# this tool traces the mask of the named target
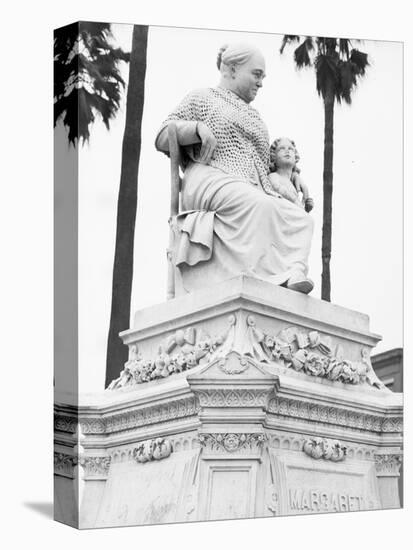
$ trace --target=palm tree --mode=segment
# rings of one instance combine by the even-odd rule
[[[296,35],[284,35],[280,51],[281,55],[287,44],[297,42],[301,44],[294,50],[294,60],[298,70],[307,67],[314,67],[316,76],[316,88],[324,103],[324,158],[323,181],[323,219],[322,242],[322,286],[321,299],[331,302],[331,285],[330,270],[332,231],[332,203],[333,181],[333,148],[334,108],[336,100],[339,105],[344,100],[347,104],[351,104],[351,95],[359,80],[363,76],[369,63],[367,54],[353,48],[350,39],[344,39],[317,37],[305,37],[301,42],[301,37]]]
[[[126,87],[118,67],[121,61],[130,62],[126,110],[126,120],[122,151],[122,160],[117,212],[117,226],[112,285],[112,299],[107,350],[106,385],[119,375],[127,358],[128,351],[119,338],[119,332],[129,327],[132,284],[134,235],[137,203],[137,182],[141,144],[141,127],[143,110],[148,26],[133,26],[132,49],[130,54],[111,45],[112,34],[110,24],[81,22],[56,30],[54,40],[54,69],[55,73],[54,96],[54,124],[61,120],[68,129],[68,140],[74,147],[79,140],[83,144],[90,139],[90,128],[98,114],[109,130],[111,121],[119,109],[122,90]]]
[[[129,78],[127,97],[125,130],[123,141],[121,174],[118,200],[116,240],[112,286],[112,300],[107,349],[106,372],[106,387],[113,379],[118,377],[127,358],[128,350],[119,337],[119,332],[129,328],[133,269],[133,259],[134,237],[137,203],[137,184],[141,145],[141,130],[144,99],[148,26],[135,25],[133,29],[132,48],[130,57]]]
[[[121,94],[125,84],[120,74],[119,65],[121,61],[129,62],[129,55],[120,48],[115,48],[111,43],[112,36],[110,24],[104,23],[78,22],[56,30],[54,36],[54,127],[60,119],[68,130],[69,144],[76,145],[76,141],[89,141],[90,135],[90,126],[95,120],[97,114],[101,117],[108,130],[110,126],[110,120],[114,118],[120,106]]]

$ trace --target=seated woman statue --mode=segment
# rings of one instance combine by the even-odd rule
[[[242,274],[247,274],[306,294],[312,290],[314,284],[307,278],[309,254],[313,229],[313,220],[302,207],[287,199],[274,189],[269,179],[270,150],[268,131],[258,112],[250,105],[262,85],[265,74],[265,61],[260,51],[246,44],[238,43],[221,47],[216,61],[221,77],[218,87],[195,90],[188,94],[164,122],[156,138],[156,149],[169,154],[168,133],[167,128],[170,121],[176,123],[178,142],[183,151],[184,174],[182,184],[182,211],[179,220],[179,238],[175,261],[181,273],[184,292],[191,292],[216,282]]]

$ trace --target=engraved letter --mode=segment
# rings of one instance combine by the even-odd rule
[[[331,509],[333,512],[337,512],[339,511],[338,496],[337,494],[332,494],[331,497]]]
[[[329,511],[329,503],[328,494],[323,492],[320,496],[321,505],[321,509],[325,511]]]
[[[307,493],[303,491],[302,500],[302,509],[310,510],[310,505]]]
[[[311,509],[315,511],[319,511],[320,507],[320,493],[317,491],[311,491]]]
[[[348,511],[348,506],[347,495],[345,494],[341,494],[339,495],[340,505],[340,510],[343,511]]]
[[[297,510],[301,509],[299,498],[299,490],[295,490],[294,492],[294,494],[290,488],[289,494],[290,492],[290,506],[291,510],[293,510],[297,509]]]

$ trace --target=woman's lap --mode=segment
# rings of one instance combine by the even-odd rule
[[[193,287],[202,272],[214,280],[220,280],[229,276],[235,276],[242,272],[251,274],[279,284],[287,279],[293,269],[307,270],[307,263],[312,233],[312,219],[304,210],[285,199],[267,195],[261,189],[242,180],[211,167],[199,165],[190,167],[185,174],[183,190],[183,204],[184,210],[214,211],[214,238],[212,256],[208,261],[182,270],[189,287]]]

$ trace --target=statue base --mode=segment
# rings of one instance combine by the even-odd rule
[[[55,456],[56,520],[82,528],[118,526],[393,508],[400,507],[397,483],[401,458],[402,432],[402,396],[385,389],[374,374],[368,357],[380,338],[370,332],[368,316],[243,275],[210,288],[137,312],[132,329],[120,334],[131,353],[120,377],[104,393],[80,397],[78,406],[56,403],[55,434]]]

